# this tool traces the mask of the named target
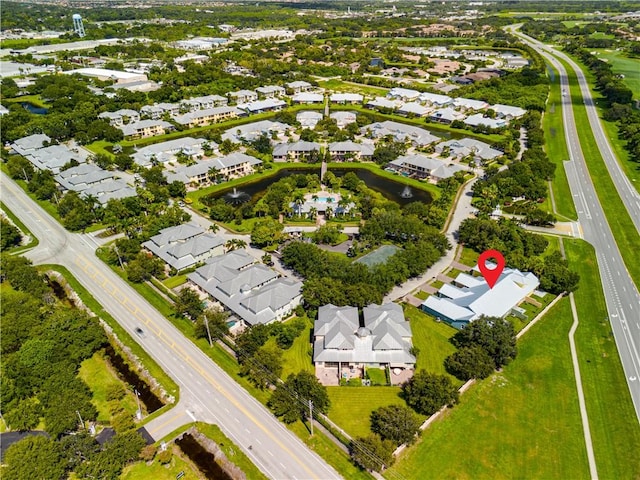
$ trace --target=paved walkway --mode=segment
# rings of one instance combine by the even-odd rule
[[[400,286],[394,287],[391,292],[384,297],[384,302],[391,302],[404,297],[428,281],[434,279],[454,262],[456,258],[457,232],[462,221],[471,216],[473,209],[471,205],[472,195],[472,188],[478,178],[474,178],[464,186],[458,198],[457,203],[446,230],[445,235],[453,247],[421,276],[409,280]]]

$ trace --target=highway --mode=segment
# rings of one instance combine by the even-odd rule
[[[610,322],[627,381],[638,420],[640,420],[640,295],[624,264],[622,256],[603,211],[587,168],[574,118],[570,94],[563,97],[562,110],[566,141],[571,160],[564,163],[569,184],[585,239],[594,246],[600,275]],[[511,31],[535,49],[558,70],[562,89],[569,92],[569,87],[566,69],[554,56],[557,52],[545,45],[523,34]],[[587,87],[581,86],[581,91],[586,105],[595,111],[594,102]],[[636,225],[640,220],[640,209],[636,212],[633,205],[627,205]],[[619,167],[616,158],[612,157],[613,162]],[[587,284],[579,288],[590,288]],[[627,188],[634,188],[627,182]]]
[[[68,233],[5,174],[0,172],[2,201],[40,241],[38,247],[24,254],[36,264],[49,263],[65,266],[75,277],[175,381],[180,386],[180,403],[164,416],[166,425],[159,424],[158,419],[147,426],[148,431],[156,440],[162,437],[161,433],[191,421],[198,420],[217,424],[267,477],[275,479],[337,479],[339,475],[272,415],[269,410],[252,397],[133,289],[107,266],[95,257],[96,244],[90,235]],[[143,329],[141,334],[136,333],[136,328]]]

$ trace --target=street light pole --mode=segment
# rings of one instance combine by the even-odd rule
[[[209,321],[208,317],[205,312],[204,319],[204,321],[207,333],[210,346],[211,348],[212,346],[212,338],[210,332],[209,325]]]
[[[309,404],[310,420],[310,424],[311,434],[313,437],[314,432],[313,421],[313,403],[311,399],[309,399]]]
[[[137,406],[137,411],[136,415],[138,420],[141,420],[142,418],[142,414],[140,402],[139,398],[139,394],[137,390],[138,389],[134,389],[134,392],[136,396]]]

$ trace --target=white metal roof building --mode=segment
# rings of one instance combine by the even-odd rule
[[[148,81],[148,77],[144,74],[98,68],[82,68],[63,72],[70,75],[75,74],[96,78],[102,81],[109,80],[113,80],[119,84],[124,84],[142,81]]]
[[[472,276],[466,273],[460,273],[453,284],[446,284],[441,287],[437,294],[429,297],[422,303],[422,310],[436,317],[449,323],[456,328],[460,328],[482,316],[487,316],[503,318],[511,313],[521,314],[514,310],[523,300],[534,292],[539,285],[539,280],[533,273],[527,272],[523,273],[515,269],[505,268],[493,288],[489,288],[484,278]]]

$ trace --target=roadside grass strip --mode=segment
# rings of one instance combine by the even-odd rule
[[[636,286],[640,285],[640,237],[618,193],[601,156],[597,145],[592,133],[581,94],[576,94],[573,104],[577,132],[588,132],[579,138],[589,172],[602,207],[617,244],[630,275]],[[565,67],[568,73],[568,77],[572,92],[580,92],[575,73],[566,62],[559,59]]]
[[[640,430],[609,321],[594,249],[590,244],[581,240],[564,240],[566,254],[571,266],[581,275],[580,286],[574,293],[580,323],[576,332],[575,337],[590,428],[599,478],[604,479],[640,478]]]
[[[565,140],[564,127],[562,116],[562,101],[561,88],[557,71],[548,63],[547,68],[553,72],[553,78],[550,82],[550,92],[542,122],[545,140],[545,147],[549,160],[556,165],[555,177],[552,183],[552,187],[557,213],[571,220],[576,220],[577,216],[564,167],[562,161],[570,159]]]

